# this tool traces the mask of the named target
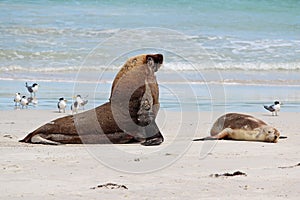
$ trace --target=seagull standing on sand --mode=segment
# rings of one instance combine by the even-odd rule
[[[277,117],[278,115],[279,110],[280,112],[280,107],[281,103],[279,101],[275,101],[273,105],[267,106],[264,105],[264,108],[269,111],[272,112],[272,116],[275,114]]]
[[[63,98],[59,98],[59,100],[57,104],[58,110],[59,108],[59,112],[60,114],[61,110],[65,113],[65,110],[67,103],[66,104],[67,100],[62,97]]]
[[[78,113],[78,110],[80,106],[82,106],[84,110],[84,104],[85,106],[88,102],[88,100],[82,99],[81,95],[77,95],[76,98],[75,102],[71,105],[72,115],[75,111],[75,113]]]
[[[36,83],[35,82],[32,86],[28,86],[27,82],[26,81],[25,86],[30,94],[32,98],[32,94],[33,92],[35,98],[36,94],[36,93],[38,90],[39,85]]]
[[[36,97],[28,97],[27,100],[28,100],[28,104],[31,103],[35,105],[39,104],[38,103],[38,101]]]
[[[79,104],[76,100],[71,106],[72,114],[73,114],[75,113],[73,112],[78,113],[79,105]]]
[[[20,93],[16,93],[15,96],[14,100],[16,108],[17,107],[19,103],[20,106],[21,99],[22,99],[20,95],[22,95]]]
[[[88,100],[86,99],[80,99],[82,100],[80,104],[80,105],[83,109],[84,111],[84,107],[88,102]]]
[[[23,109],[25,105],[26,109],[28,105],[28,101],[26,97],[26,96],[22,96],[20,103],[22,105],[22,109]]]

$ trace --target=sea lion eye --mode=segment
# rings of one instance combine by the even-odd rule
[[[271,132],[273,131],[268,131],[269,134],[273,133]]]

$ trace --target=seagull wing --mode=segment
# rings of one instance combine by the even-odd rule
[[[88,102],[88,100],[84,100],[81,102],[81,106],[83,106],[87,104]]]
[[[28,86],[26,85],[27,88],[30,93],[34,92],[33,91],[31,86]]]
[[[273,106],[273,105],[269,106],[264,106],[265,109],[271,112],[274,112],[275,110]]]

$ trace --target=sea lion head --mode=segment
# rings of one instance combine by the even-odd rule
[[[155,73],[156,72],[157,72],[161,65],[162,65],[163,61],[163,55],[161,54],[149,54],[151,55],[146,55],[146,62],[149,68],[153,69]]]
[[[122,67],[116,76],[113,82],[111,92],[111,96],[114,92],[117,84],[121,85],[118,83],[121,78],[125,80],[125,76],[136,71],[141,70],[141,66],[147,74],[144,74],[148,77],[154,76],[155,71],[156,73],[161,66],[163,62],[163,55],[161,54],[142,54],[129,58]],[[128,79],[128,82],[132,82],[132,83],[137,79]],[[158,85],[157,87],[157,93],[158,91]],[[140,76],[140,78],[142,77],[144,76]],[[111,99],[112,95],[110,98]]]
[[[271,126],[265,126],[262,128],[262,132],[265,136],[267,142],[272,142],[277,143],[280,136],[280,132],[275,128]]]

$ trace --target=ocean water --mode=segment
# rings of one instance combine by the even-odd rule
[[[128,57],[141,53],[164,53],[164,65],[157,74],[160,85],[160,98],[162,108],[172,110],[217,110],[246,112],[251,111],[262,111],[262,104],[271,104],[275,99],[284,102],[283,111],[300,111],[300,2],[295,0],[249,1],[244,0],[190,1],[145,1],[63,1],[0,1],[0,110],[14,109],[13,97],[16,92],[29,96],[24,86],[25,82],[31,83],[38,82],[41,86],[37,95],[40,103],[35,107],[30,105],[29,109],[55,109],[58,97],[64,96],[72,103],[72,96],[79,94],[89,99],[87,110],[108,100],[111,83],[117,71]]]

